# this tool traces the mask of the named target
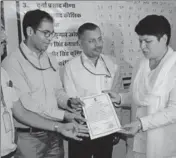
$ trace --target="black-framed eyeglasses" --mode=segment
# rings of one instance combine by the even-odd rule
[[[52,32],[45,30],[35,29],[43,33],[46,38],[52,37],[51,38],[55,37],[56,33],[54,31]]]
[[[53,71],[57,71],[56,70],[53,66],[51,62],[49,57],[48,56],[48,61],[50,65],[50,67],[46,68],[40,68],[33,64],[26,56],[20,46],[19,48],[21,53],[26,60],[36,69],[42,71],[46,70],[50,68],[54,69],[53,70]]]

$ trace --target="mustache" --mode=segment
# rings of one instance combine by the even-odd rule
[[[101,47],[98,47],[94,48],[94,50],[99,50],[103,48]]]

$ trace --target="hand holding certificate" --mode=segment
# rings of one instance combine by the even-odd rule
[[[120,127],[121,127],[120,123],[114,108],[112,104],[111,100],[108,94],[105,94],[103,93],[101,94],[88,97],[81,98],[82,100],[85,104],[83,107],[84,114],[87,121],[87,123],[89,130],[90,137],[91,139],[95,139],[101,137],[114,133],[121,129]]]

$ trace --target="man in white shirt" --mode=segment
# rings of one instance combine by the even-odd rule
[[[63,109],[67,110],[67,104],[75,104],[78,106],[82,102],[78,99],[70,99],[63,90],[62,87],[59,75],[58,66],[55,58],[47,54],[46,51],[51,41],[54,36],[54,21],[52,17],[47,13],[43,11],[39,10],[33,10],[26,13],[23,20],[23,28],[25,39],[25,41],[21,43],[18,49],[14,52],[7,56],[3,62],[3,66],[10,76],[13,82],[17,95],[20,99],[25,109],[34,113],[39,117],[34,120],[32,116],[27,118],[33,121],[33,125],[23,120],[21,116],[17,115],[16,117],[17,121],[15,123],[17,134],[17,151],[15,155],[16,158],[31,158],[38,157],[44,158],[48,157],[57,158],[64,158],[63,141],[62,136],[54,132],[49,132],[48,130],[53,131],[57,131],[65,128],[57,121],[63,121],[68,122],[78,120],[85,121],[81,116],[59,109],[58,106],[63,108]],[[45,123],[39,119],[51,121],[49,123],[58,122],[52,126],[52,130],[45,127],[41,128],[38,124],[40,122],[42,127]],[[79,128],[74,128],[75,125],[71,124],[65,131],[69,135],[74,133],[74,130]]]
[[[113,81],[116,72],[117,72],[119,67],[115,63],[109,56],[102,54],[103,45],[103,41],[100,28],[96,25],[92,23],[85,23],[79,27],[78,32],[78,39],[80,46],[83,51],[81,55],[74,58],[66,64],[64,76],[64,87],[67,93],[71,97],[84,97],[100,93],[104,90],[111,90]],[[86,139],[81,143],[73,141],[70,141],[69,146],[69,158],[90,158],[94,155],[94,158],[111,158],[112,154],[113,146],[113,137],[114,136],[110,135],[105,137],[94,140]]]
[[[6,72],[2,67],[1,70],[1,121],[1,157],[4,158],[11,158],[14,154],[15,149],[16,151],[15,136],[15,132],[13,118],[12,113],[14,117],[29,126],[59,133],[68,138],[74,139],[81,142],[82,138],[80,137],[85,137],[89,135],[85,133],[87,133],[88,132],[84,126],[76,124],[77,123],[61,123],[54,121],[46,119],[38,115],[37,114],[27,110],[22,106],[21,102],[17,96],[13,87],[13,84],[11,80],[10,81],[8,75]]]

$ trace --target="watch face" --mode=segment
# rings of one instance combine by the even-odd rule
[[[57,131],[58,127],[58,125],[55,125],[54,127],[54,131]]]

